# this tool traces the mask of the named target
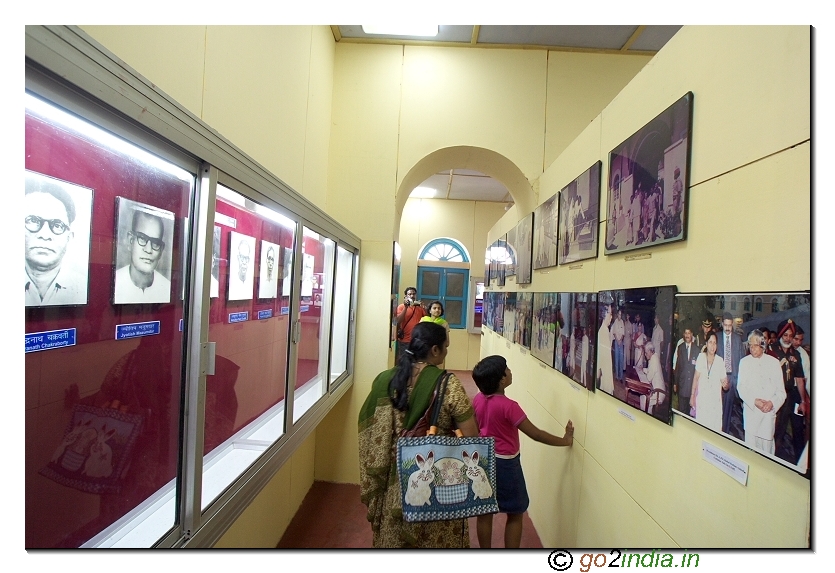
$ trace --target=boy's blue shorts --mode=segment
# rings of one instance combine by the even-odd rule
[[[529,505],[529,500],[519,454],[512,459],[496,458],[497,504],[501,513],[515,514],[524,513]]]

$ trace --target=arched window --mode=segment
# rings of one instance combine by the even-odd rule
[[[723,310],[724,310],[725,306],[725,298],[724,296],[720,296],[719,299],[719,308]]]
[[[755,312],[762,312],[763,310],[763,301],[761,297],[757,297],[755,300]]]
[[[736,297],[731,297],[730,308],[730,310],[737,310],[737,302]]]
[[[430,241],[421,252],[419,259],[431,261],[448,262],[469,262],[469,258],[464,247],[452,239],[441,238]]]
[[[751,301],[749,297],[745,297],[744,300],[744,311],[749,312],[751,309]]]
[[[773,298],[771,304],[771,312],[774,313],[778,312],[779,308],[778,298]]]
[[[466,328],[470,260],[465,247],[457,241],[447,238],[439,238],[428,242],[421,250],[419,255],[417,285],[418,297],[426,307],[434,300],[440,300],[444,307],[444,317],[452,328]]]

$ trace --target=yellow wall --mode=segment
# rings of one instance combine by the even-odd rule
[[[758,245],[765,229],[777,230],[787,219],[807,221],[811,210],[810,33],[809,27],[684,27],[665,47],[566,148],[539,179],[540,203],[554,194],[599,159],[605,188],[608,152],[689,90],[695,94],[687,241],[642,250],[652,258],[627,263],[624,256],[599,256],[576,269],[559,267],[533,272],[531,291],[586,291],[674,284],[683,292],[802,290],[811,288],[811,239],[809,225],[792,225],[792,241],[771,240],[766,250]],[[482,354],[505,354],[514,373],[514,384],[507,393],[521,404],[534,423],[558,434],[569,418],[576,424],[575,444],[571,451],[543,446],[523,438],[523,464],[532,502],[529,513],[545,546],[620,547],[807,547],[810,518],[810,481],[688,420],[676,417],[672,427],[640,414],[634,422],[618,414],[621,403],[606,394],[587,392],[492,331],[484,335]],[[747,486],[743,486],[701,459],[702,441],[709,442],[751,466]],[[509,212],[490,232],[488,241],[505,233],[520,217]],[[792,272],[775,272],[774,261],[792,260]],[[734,248],[720,251],[720,237]],[[503,290],[518,289],[511,278]],[[717,264],[728,272],[709,272]],[[606,214],[605,191],[600,213]]]

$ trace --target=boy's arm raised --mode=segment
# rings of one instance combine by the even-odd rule
[[[573,436],[574,430],[573,423],[569,420],[565,429],[565,434],[562,438],[537,428],[527,417],[519,424],[518,429],[532,439],[538,442],[553,446],[571,446],[573,442]]]

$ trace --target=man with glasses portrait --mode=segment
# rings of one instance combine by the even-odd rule
[[[114,304],[149,303],[170,303],[170,280],[157,270],[166,246],[164,240],[164,224],[162,218],[150,212],[137,208],[133,212],[131,229],[128,234],[130,246],[130,263],[115,272]]]
[[[87,302],[86,278],[83,273],[64,263],[65,254],[75,235],[71,227],[76,217],[76,207],[73,198],[59,183],[43,176],[27,173],[24,203],[25,241],[25,306],[30,307],[83,304]]]

